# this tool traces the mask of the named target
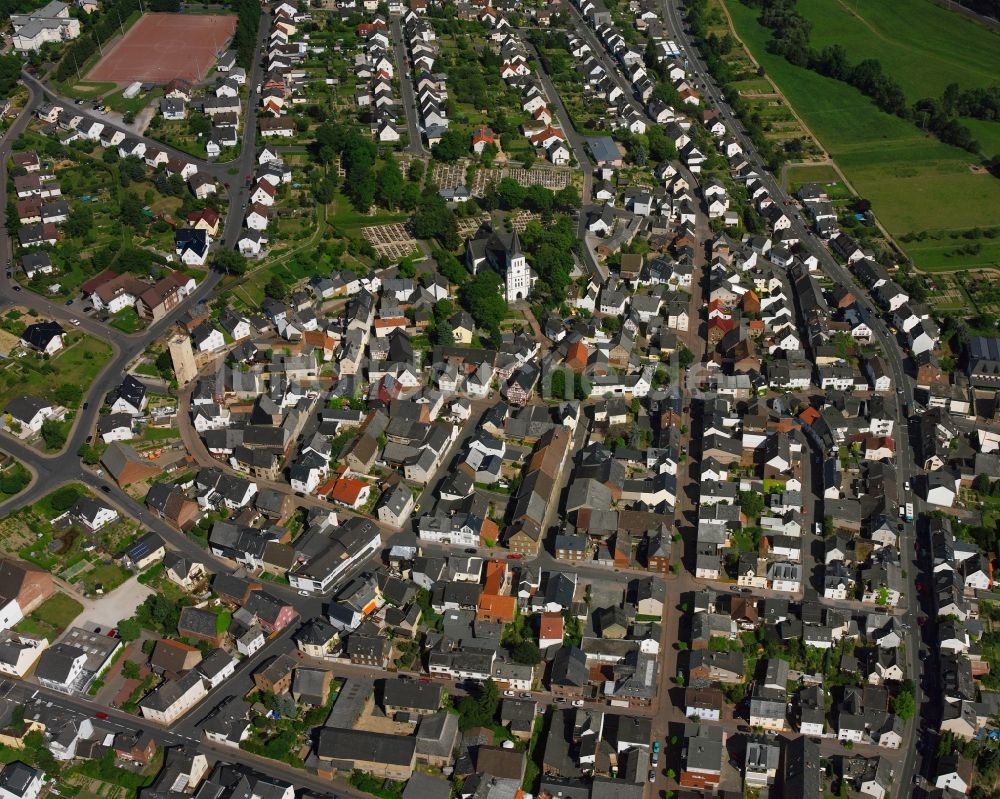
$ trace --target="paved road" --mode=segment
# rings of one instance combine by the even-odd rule
[[[429,156],[430,152],[424,145],[417,111],[415,89],[411,68],[408,63],[408,57],[405,38],[399,15],[392,15],[390,19],[391,32],[394,47],[396,67],[398,71],[402,100],[407,124],[409,141],[406,151],[421,156]]]
[[[584,265],[597,283],[603,283],[609,274],[607,268],[597,260],[587,227],[587,217],[590,210],[599,210],[592,205],[594,172],[595,166],[589,156],[584,139],[574,127],[570,116],[567,112],[556,87],[545,69],[537,50],[526,36],[522,36],[522,40],[527,50],[533,53],[539,79],[551,109],[567,137],[567,141],[579,166],[583,172],[583,180],[581,194],[581,206],[578,220],[577,235],[580,242]]]
[[[663,3],[664,21],[673,38],[687,55],[686,66],[697,83],[701,84],[704,99],[718,110],[731,134],[738,140],[751,162],[761,165],[761,159],[715,83],[693,42],[686,32],[677,6],[666,0]],[[916,617],[918,607],[915,583],[919,574],[919,565],[915,559],[914,525],[908,525],[900,541],[901,555],[908,574],[907,586],[910,599],[903,614],[904,624],[908,626],[906,657],[908,674],[913,676],[917,706],[923,706],[924,696],[920,678]],[[838,284],[848,287],[858,296],[863,315],[866,319],[877,315],[870,301],[858,287],[849,271],[836,261],[826,247],[818,244],[799,213],[792,215],[792,230],[809,250],[817,255],[824,272]],[[901,432],[894,437],[905,436],[905,418],[902,408],[903,402],[913,402],[913,385],[906,373],[901,350],[884,325],[872,324],[896,388],[902,392],[895,395],[896,422]],[[907,723],[903,746],[903,764],[897,776],[897,784],[910,786],[914,770],[920,771],[920,758],[914,743],[920,719],[919,715]],[[918,512],[925,510],[921,502],[904,490],[904,484],[918,474],[909,440],[897,448],[897,465],[898,495],[913,501]],[[780,203],[792,200],[774,176],[761,166],[761,179],[773,198]]]
[[[576,5],[570,3],[568,7],[570,16],[575,23],[578,31],[583,37],[591,48],[593,56],[602,64],[609,76],[624,93],[631,108],[644,118],[648,126],[656,124],[648,115],[643,105],[636,99],[634,87],[619,70],[619,64],[607,50],[603,43],[582,15]]]
[[[131,335],[123,334],[81,314],[72,306],[56,305],[30,292],[17,290],[5,273],[0,273],[0,304],[25,303],[63,323],[76,316],[80,319],[82,330],[110,341],[116,354],[94,381],[85,398],[89,403],[89,408],[78,411],[74,428],[63,451],[55,455],[46,455],[25,446],[11,436],[3,435],[0,440],[9,451],[36,471],[39,479],[24,493],[0,505],[0,514],[35,500],[55,482],[80,475],[80,465],[75,453],[86,440],[94,424],[105,395],[119,383],[128,366],[153,341],[163,334],[193,305],[212,296],[223,275],[209,270],[196,290],[163,319],[145,330]],[[243,146],[239,158],[229,163],[210,164],[169,148],[154,140],[141,137],[148,145],[197,164],[199,169],[229,184],[229,211],[225,223],[222,246],[234,247],[242,226],[243,207],[250,194],[241,177],[252,172],[255,162],[257,117],[249,107],[243,133]],[[88,118],[105,121],[100,115],[92,113],[55,93],[29,73],[22,73],[22,78],[30,93],[29,103],[0,143],[4,162],[0,169],[0,205],[6,205],[6,159],[12,139],[22,131],[46,94],[55,101],[76,107],[80,114]],[[0,233],[0,260],[7,261],[12,258],[12,242],[5,226]],[[270,15],[263,12],[258,39],[258,53],[268,34]],[[259,57],[251,72],[251,90],[263,74]],[[228,174],[231,169],[238,173],[235,177]]]
[[[355,791],[341,779],[327,780],[279,762],[254,755],[237,748],[219,745],[204,739],[198,732],[174,729],[166,730],[162,726],[102,705],[90,698],[66,695],[43,687],[5,679],[0,682],[0,697],[15,701],[24,707],[26,717],[32,718],[38,706],[48,704],[75,715],[78,719],[93,718],[97,712],[104,712],[109,717],[98,722],[101,727],[117,732],[143,731],[151,736],[162,746],[191,746],[219,761],[247,766],[263,774],[293,783],[298,788],[309,788],[331,799],[371,799],[368,795]]]

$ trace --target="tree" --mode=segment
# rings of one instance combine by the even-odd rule
[[[119,217],[122,223],[129,227],[136,228],[142,227],[145,223],[146,219],[143,213],[143,205],[141,200],[135,195],[127,191],[121,200],[119,212]]]
[[[459,725],[462,730],[493,723],[499,703],[499,692],[496,684],[492,679],[488,679],[473,692],[461,699],[457,707],[460,718]]]
[[[20,74],[23,64],[20,57],[13,53],[0,56],[0,96],[6,97],[10,95],[20,77]],[[4,9],[9,13],[14,9],[8,8]]]
[[[85,465],[96,465],[100,460],[100,453],[94,446],[88,443],[83,443],[78,449],[76,454],[82,461]]]
[[[82,490],[77,484],[71,484],[59,488],[50,495],[49,503],[53,509],[58,512],[62,512],[70,509],[82,495]]]
[[[759,518],[764,509],[764,498],[762,494],[752,491],[743,491],[739,493],[739,500],[741,510],[748,519],[754,519]]]
[[[442,137],[438,143],[433,146],[432,150],[434,157],[438,160],[451,163],[457,161],[464,156],[467,148],[466,137],[458,130],[453,128],[448,130]]]
[[[79,385],[70,383],[63,383],[58,386],[53,395],[56,401],[61,405],[65,406],[78,405],[82,397],[82,389]]]
[[[283,300],[288,296],[289,290],[286,284],[279,275],[274,274],[264,288],[265,295],[277,300]]]
[[[985,494],[989,493],[990,487],[990,477],[985,473],[981,473],[975,477],[972,483],[972,489],[979,494]]]
[[[335,176],[331,174],[324,174],[316,183],[314,190],[314,199],[321,204],[328,204],[334,200],[337,185],[337,180]]]
[[[138,679],[140,675],[140,668],[138,664],[130,660],[126,660],[122,666],[122,675],[128,679]]]
[[[395,159],[391,157],[380,167],[377,173],[376,190],[376,197],[380,205],[386,208],[393,209],[399,207],[403,193],[403,176]]]
[[[422,183],[425,172],[425,166],[423,160],[415,159],[410,162],[408,169],[408,179],[412,182],[418,184]]]
[[[158,354],[154,362],[155,367],[162,377],[168,379],[173,372],[173,363],[169,351],[165,350]]]
[[[469,272],[453,254],[444,250],[434,250],[431,257],[437,262],[438,270],[450,283],[460,285],[466,281],[469,276]]]
[[[678,354],[678,360],[679,366],[683,369],[687,369],[694,361],[694,353],[682,344]]]
[[[459,288],[459,299],[463,307],[471,314],[477,325],[488,330],[497,330],[506,313],[507,307],[503,295],[499,276],[491,270],[483,270]]]
[[[542,395],[546,399],[553,399],[564,400],[566,392],[566,371],[560,368],[552,371],[550,375],[550,379],[548,388],[549,392],[547,396]]]
[[[18,468],[0,477],[0,492],[9,496],[17,495],[30,481],[30,476],[26,470]]]
[[[161,594],[151,594],[137,610],[137,618],[140,623],[146,623],[169,634],[175,633],[180,612],[180,608],[174,603]]]
[[[41,429],[41,435],[47,449],[58,450],[62,448],[66,442],[66,434],[61,424],[55,420],[48,419],[43,422]]]
[[[908,689],[904,689],[897,695],[893,701],[893,712],[901,719],[905,721],[911,719],[915,715],[916,709],[916,705],[912,691]]]
[[[72,210],[63,228],[70,237],[84,237],[93,226],[94,220],[93,212],[90,207],[85,204],[76,204]]]
[[[448,208],[443,198],[432,188],[421,196],[420,202],[412,222],[415,237],[421,239],[438,239],[446,249],[454,249],[460,244],[455,216]]]
[[[541,662],[541,654],[538,646],[533,640],[523,640],[511,650],[511,657],[514,662],[526,665],[536,665]]]
[[[573,185],[569,185],[555,193],[555,206],[559,209],[565,211],[570,211],[579,208],[581,204],[581,198],[578,190]]]
[[[119,621],[117,627],[118,636],[123,642],[127,643],[138,639],[141,633],[141,628],[138,622],[135,618],[127,618]]]
[[[220,249],[215,252],[212,261],[212,267],[218,271],[233,275],[242,275],[246,272],[248,264],[246,257],[236,250],[226,249]]]

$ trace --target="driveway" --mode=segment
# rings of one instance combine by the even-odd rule
[[[84,610],[78,617],[77,626],[98,625],[109,628],[114,628],[123,616],[127,617],[150,595],[155,592],[149,587],[138,582],[137,576],[134,576],[110,593],[98,598],[86,599],[78,596],[74,597],[84,605]]]

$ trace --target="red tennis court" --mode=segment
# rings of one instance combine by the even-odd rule
[[[175,78],[196,82],[204,79],[220,54],[225,49],[235,30],[237,20],[235,16],[168,13],[147,13],[103,56],[88,74],[86,80],[97,81],[166,83]]]

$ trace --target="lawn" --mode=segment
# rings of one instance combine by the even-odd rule
[[[756,22],[756,12],[736,0],[725,1],[741,38],[836,161],[860,194],[872,201],[876,215],[894,237],[922,231],[948,231],[991,226],[996,222],[996,208],[1000,207],[1000,182],[987,174],[976,174],[969,168],[973,156],[928,137],[906,121],[880,111],[865,97],[852,87],[791,64],[764,49],[771,33]],[[980,255],[951,259],[953,268],[996,263],[999,253],[985,244]],[[939,264],[944,257],[916,247],[911,255],[918,266]]]
[[[106,105],[116,112],[123,113],[131,112],[136,113],[162,95],[162,89],[156,88],[149,92],[143,92],[132,98],[123,98],[122,93],[127,87],[123,85],[121,92],[117,90],[118,84],[108,81],[78,81],[68,80],[62,83],[56,82],[57,87],[62,95],[75,99],[92,100],[100,96]]]
[[[179,433],[177,428],[173,427],[156,427],[148,426],[143,429],[140,442],[151,443],[157,443],[171,440],[179,438]]]
[[[76,583],[87,593],[107,593],[119,586],[131,577],[131,573],[127,570],[115,563],[106,564],[102,563],[83,573]]]
[[[99,339],[77,333],[67,335],[67,347],[53,358],[47,360],[31,355],[11,361],[0,373],[0,407],[4,406],[14,395],[29,394],[57,403],[55,396],[60,387],[66,384],[78,386],[84,393],[96,376],[112,357],[112,347]],[[79,402],[67,403],[73,409],[78,408]]]
[[[361,228],[371,226],[404,222],[409,218],[409,213],[405,212],[397,213],[383,213],[371,215],[360,212],[355,209],[348,198],[338,191],[335,195],[332,205],[332,212],[328,219],[329,224],[335,228],[338,232],[348,237],[359,237]]]
[[[797,165],[788,168],[786,174],[788,186],[793,193],[805,183],[815,183],[828,184],[838,182],[839,176],[835,168],[828,165],[818,164],[816,165]]]
[[[20,632],[32,633],[46,636],[50,641],[54,641],[76,618],[84,609],[80,602],[64,593],[55,593],[28,616],[16,625],[15,629]]]
[[[134,307],[129,307],[119,312],[113,316],[110,322],[111,326],[127,334],[131,334],[136,332],[143,326]]]

